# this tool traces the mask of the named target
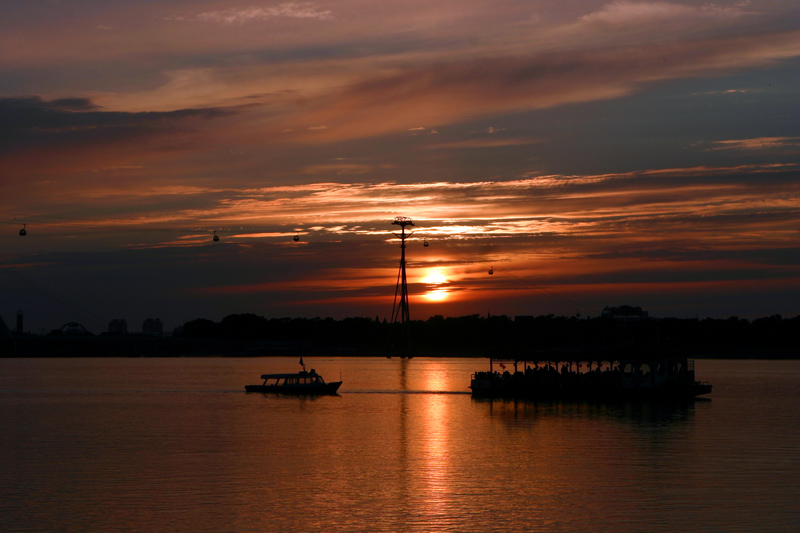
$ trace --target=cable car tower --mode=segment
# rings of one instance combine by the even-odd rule
[[[394,233],[401,241],[401,256],[393,307],[392,314],[392,323],[399,321],[402,325],[410,321],[407,280],[406,271],[405,248],[406,250],[405,240],[413,234],[411,233],[406,233],[406,226],[414,226],[410,218],[406,217],[396,217],[391,224],[401,226],[401,234]]]

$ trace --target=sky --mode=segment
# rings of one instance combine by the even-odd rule
[[[794,0],[687,2],[672,1],[428,0],[244,1],[0,0],[0,288],[0,315],[11,326],[22,309],[27,330],[39,334],[75,320],[98,334],[115,318],[127,319],[129,331],[140,331],[145,318],[161,318],[166,331],[196,318],[218,320],[234,312],[269,317],[391,317],[400,257],[395,216],[413,219],[406,248],[411,319],[475,314],[597,316],[605,306],[635,305],[660,318],[796,316],[800,308],[800,15]]]

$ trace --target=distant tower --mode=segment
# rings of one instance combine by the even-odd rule
[[[17,313],[16,332],[19,336],[23,334],[23,312],[20,308]]]
[[[414,226],[410,218],[406,217],[396,217],[392,224],[397,225],[401,227],[401,234],[394,233],[395,236],[401,239],[401,256],[392,314],[392,323],[396,322],[405,323],[410,321],[409,305],[408,300],[408,292],[406,272],[405,250],[406,248],[405,241],[412,233],[406,234],[405,230],[406,226]]]

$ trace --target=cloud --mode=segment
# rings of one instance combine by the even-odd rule
[[[655,82],[698,76],[705,77],[728,74],[741,69],[768,66],[800,54],[800,33],[788,24],[772,24],[780,14],[752,15],[743,3],[694,5],[665,2],[612,2],[590,13],[578,14],[561,23],[519,23],[520,11],[530,14],[530,7],[506,7],[498,11],[498,26],[476,22],[488,14],[473,6],[457,16],[464,27],[444,23],[445,5],[434,8],[438,24],[426,26],[427,8],[417,15],[402,13],[410,29],[388,31],[384,16],[400,16],[394,3],[358,12],[359,4],[346,4],[348,17],[310,33],[283,28],[263,33],[255,24],[242,28],[247,22],[293,17],[326,19],[334,15],[313,3],[285,3],[270,7],[239,7],[200,13],[200,19],[226,26],[199,36],[196,28],[186,28],[188,37],[176,42],[173,34],[158,26],[159,36],[135,41],[136,34],[127,35],[125,52],[138,62],[155,62],[157,77],[127,90],[99,94],[95,100],[108,108],[130,110],[156,109],[164,111],[186,107],[224,107],[258,93],[274,95],[258,99],[253,114],[279,115],[274,122],[275,131],[291,133],[291,139],[319,142],[360,138],[400,131],[416,131],[422,123],[434,128],[503,113],[550,108],[573,103],[615,99],[643,91]],[[322,124],[329,126],[325,133],[309,129]],[[169,56],[159,60],[162,50],[155,45],[162,43]],[[107,46],[94,53],[107,53],[117,47]],[[477,32],[470,40],[464,28]]]
[[[770,232],[768,240],[796,239],[800,190],[796,182],[797,165],[749,165],[733,167],[691,167],[590,175],[527,175],[519,179],[469,182],[451,181],[404,183],[366,181],[376,166],[363,162],[333,161],[297,169],[296,176],[364,177],[365,182],[322,182],[249,189],[233,182],[199,179],[201,168],[184,179],[158,180],[167,170],[161,166],[118,164],[86,169],[74,179],[84,179],[81,195],[69,198],[70,212],[100,213],[97,223],[88,218],[73,222],[58,220],[59,228],[65,231],[88,224],[123,227],[168,225],[173,231],[188,231],[197,228],[238,228],[234,234],[278,235],[313,226],[338,238],[387,234],[386,221],[398,215],[412,216],[427,235],[454,238],[491,236],[507,238],[535,235],[552,235],[564,239],[585,238],[622,239],[658,234],[658,241],[670,232],[675,236],[697,232],[697,238],[730,241],[750,232]],[[76,189],[67,182],[43,189],[37,196],[37,209],[42,211],[51,203],[63,204],[63,194]],[[337,220],[337,226],[319,226],[321,220]],[[3,210],[20,208],[10,203]],[[106,214],[113,205],[114,216]]]
[[[519,146],[530,145],[540,142],[539,140],[527,138],[508,138],[504,139],[472,139],[447,143],[441,143],[433,144],[427,147],[429,149],[456,149],[460,150],[464,149],[497,148]]]
[[[300,171],[304,174],[312,175],[323,174],[333,174],[338,176],[345,175],[362,175],[367,174],[373,170],[373,166],[353,163],[325,163],[305,167]]]
[[[438,131],[434,129],[428,129],[424,127],[415,127],[407,129],[411,132],[413,136],[418,136],[423,134],[428,135],[434,135],[438,134]]]
[[[302,2],[287,2],[274,7],[255,7],[233,8],[221,11],[204,12],[197,15],[197,20],[215,22],[225,24],[243,24],[253,21],[261,21],[279,18],[312,19],[321,20],[332,19],[332,12],[328,10],[321,10],[312,3]]]
[[[294,128],[301,131],[317,123],[329,124],[328,134],[306,138],[316,142],[335,139],[341,140],[412,130],[424,122],[439,127],[498,114],[544,109],[575,103],[615,99],[641,91],[654,82],[698,76],[706,77],[725,74],[741,69],[762,66],[800,55],[800,31],[769,35],[699,36],[689,39],[653,39],[649,42],[624,45],[614,42],[592,47],[582,45],[580,35],[575,47],[562,50],[530,52],[416,63],[384,73],[368,76],[344,88],[309,99],[306,107],[286,115],[283,129]]]
[[[697,93],[692,93],[692,95],[715,95],[720,94],[724,95],[745,94],[749,94],[761,92],[763,91],[760,89],[726,89],[728,90],[723,90],[709,91]]]
[[[652,21],[683,17],[700,12],[698,8],[679,4],[662,2],[634,2],[618,1],[607,4],[597,11],[582,16],[580,20],[586,23],[597,23],[622,25],[646,23]]]
[[[791,229],[800,215],[795,202],[800,191],[792,180],[796,166],[774,167],[751,166],[732,168],[681,168],[591,176],[536,176],[519,180],[469,183],[449,182],[400,184],[394,183],[323,183],[244,190],[206,190],[199,188],[157,188],[152,194],[194,195],[207,204],[175,211],[169,201],[165,213],[151,212],[152,220],[184,221],[181,225],[221,227],[227,224],[253,225],[252,233],[262,236],[286,234],[285,224],[310,230],[320,218],[339,221],[339,225],[316,228],[341,238],[358,235],[386,235],[385,221],[398,214],[411,214],[424,234],[443,237],[486,236],[557,235],[563,238],[629,239],[631,235],[664,234],[671,231],[674,238],[702,230],[711,243],[725,233],[725,241],[741,239],[746,232],[770,230],[774,241]],[[364,170],[358,165],[333,165],[323,168],[311,168],[311,172],[342,172],[356,175]]]
[[[64,98],[47,101],[37,96],[12,98],[0,98],[0,114],[4,119],[0,124],[0,140],[2,144],[0,152],[47,146],[72,146],[91,143],[97,145],[148,133],[162,135],[180,126],[186,120],[195,118],[210,119],[227,115],[232,112],[220,109],[186,109],[167,112],[142,112],[136,113],[104,111],[86,98]]]
[[[742,150],[770,150],[778,148],[785,148],[787,147],[800,148],[800,137],[759,137],[759,138],[713,141],[711,142],[713,150],[729,150],[733,149]]]
[[[741,2],[731,5],[722,5],[709,3],[701,5],[688,5],[666,2],[639,2],[617,1],[605,5],[599,10],[580,17],[581,22],[591,24],[601,24],[619,26],[640,26],[644,24],[660,23],[671,20],[681,20],[701,18],[732,18],[754,13],[744,9],[748,2]]]

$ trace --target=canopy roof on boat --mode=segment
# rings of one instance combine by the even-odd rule
[[[490,364],[499,363],[508,363],[512,364],[523,363],[567,363],[627,361],[633,360],[640,361],[663,360],[663,359],[688,360],[688,356],[684,354],[644,352],[640,353],[621,351],[612,353],[584,352],[543,352],[527,356],[513,357],[489,357]]]
[[[312,370],[311,372],[287,373],[265,374],[261,376],[261,379],[282,379],[300,377],[316,377],[320,376],[316,372]]]

